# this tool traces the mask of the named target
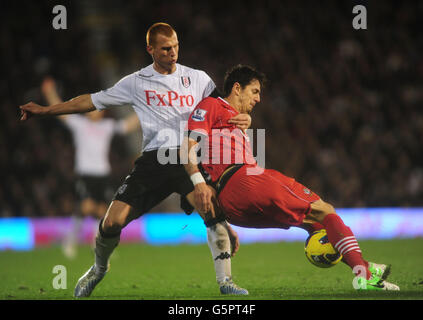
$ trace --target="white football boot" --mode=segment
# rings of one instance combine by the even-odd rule
[[[74,296],[79,298],[80,297],[89,297],[97,284],[102,280],[105,275],[107,271],[103,272],[99,271],[95,268],[95,265],[93,265],[78,281],[74,291]]]
[[[248,295],[249,293],[247,290],[238,286],[233,282],[231,277],[227,277],[221,282],[219,282],[220,290],[221,294],[240,295]]]

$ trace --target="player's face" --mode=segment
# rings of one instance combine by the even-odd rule
[[[261,86],[259,81],[255,79],[254,79],[240,91],[241,113],[250,113],[256,104],[260,102],[260,98]]]
[[[179,46],[178,39],[175,32],[170,38],[162,34],[158,34],[156,38],[155,44],[147,48],[148,52],[152,55],[154,62],[154,66],[157,71],[164,74],[173,73],[176,69],[176,64],[178,57]]]

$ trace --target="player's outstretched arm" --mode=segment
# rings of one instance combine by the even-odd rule
[[[85,113],[96,109],[93,104],[91,98],[91,94],[85,94],[65,102],[53,105],[47,107],[39,105],[33,102],[28,103],[19,107],[21,112],[21,116],[20,120],[25,121],[32,117],[37,116],[55,116],[67,114],[81,113]]]

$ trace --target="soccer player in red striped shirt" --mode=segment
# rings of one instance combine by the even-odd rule
[[[277,171],[260,167],[254,159],[247,135],[227,121],[238,113],[250,113],[260,99],[261,89],[265,76],[248,66],[238,65],[226,73],[223,90],[224,98],[216,98],[208,97],[198,104],[188,120],[188,130],[181,151],[189,155],[185,168],[195,185],[195,197],[198,206],[206,210],[211,208],[213,199],[217,198],[218,202],[225,213],[229,223],[243,227],[262,228],[280,228],[287,229],[293,226],[303,228],[311,232],[322,228],[326,229],[329,241],[343,256],[343,262],[350,266],[357,277],[355,288],[373,290],[399,290],[398,286],[385,281],[389,271],[389,266],[368,262],[363,259],[360,247],[352,231],[337,214],[333,206],[325,202],[316,194],[301,184]],[[211,183],[216,189],[217,194],[208,186],[200,171],[209,176]],[[203,155],[199,165],[196,149],[199,145]]]

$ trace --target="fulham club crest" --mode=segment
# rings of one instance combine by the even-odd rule
[[[188,88],[190,86],[191,82],[190,77],[182,76],[181,75],[181,79],[182,85],[186,88]]]

